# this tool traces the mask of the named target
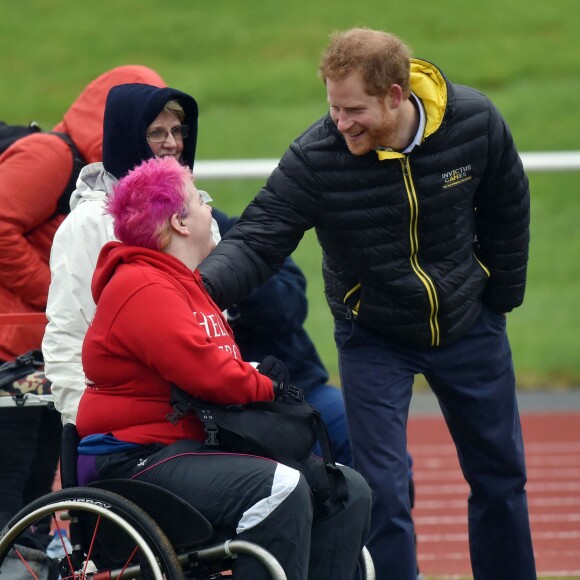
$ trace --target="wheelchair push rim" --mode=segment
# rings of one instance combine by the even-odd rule
[[[66,556],[59,560],[58,569],[63,580],[85,580],[102,578],[168,580],[183,580],[183,570],[168,539],[153,519],[139,507],[114,493],[84,488],[72,488],[51,493],[33,502],[17,514],[0,533],[0,576],[9,554],[18,559],[15,565],[19,566],[25,578],[28,570],[31,579],[36,578],[33,565],[27,559],[19,541],[39,522],[49,517],[52,527],[62,528],[70,525],[71,545],[67,550]]]

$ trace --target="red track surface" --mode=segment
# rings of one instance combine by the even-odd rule
[[[522,414],[528,473],[528,500],[538,576],[563,577],[580,576],[580,412],[541,414]],[[467,521],[467,503],[468,487],[461,474],[454,446],[442,418],[438,416],[411,416],[409,420],[409,447],[414,459],[414,474],[416,489],[416,501],[414,516],[418,538],[418,554],[420,568],[424,575],[448,579],[471,576],[468,548]],[[59,477],[57,473],[55,489],[59,488]]]
[[[522,414],[528,471],[528,501],[538,576],[550,576],[557,577],[580,576],[580,412],[550,414]],[[453,444],[442,417],[412,416],[409,420],[409,447],[414,459],[416,498],[414,517],[418,539],[418,554],[421,571],[426,575],[446,578],[471,577],[468,549],[467,524],[467,503],[468,487],[462,476]]]

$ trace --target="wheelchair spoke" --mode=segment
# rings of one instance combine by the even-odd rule
[[[20,551],[15,547],[12,548],[13,551],[23,564],[30,574],[32,579],[33,578],[35,579],[33,580],[38,580],[38,576],[35,573],[31,568],[24,557],[22,555]]]
[[[110,492],[81,488],[73,488],[52,493],[33,502],[13,518],[0,535],[0,578],[22,577],[37,580],[52,570],[52,576],[60,575],[63,580],[133,579],[154,580],[183,580],[182,568],[166,537],[154,521],[142,510],[127,500]],[[43,522],[53,530],[53,540],[48,554],[32,532]]]
[[[83,575],[85,576],[87,572],[88,567],[92,560],[91,560],[93,552],[95,541],[101,520],[101,516],[99,515],[95,524],[95,528],[91,538],[89,547],[87,551],[86,558],[83,569]]]
[[[135,556],[137,552],[138,548],[138,546],[136,546],[132,553],[125,564],[119,575],[119,579],[122,579],[123,574],[124,574],[132,560]]]

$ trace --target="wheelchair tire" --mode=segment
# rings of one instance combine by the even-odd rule
[[[12,555],[11,567],[14,567],[14,555],[22,562],[22,578],[37,578],[19,547],[28,543],[28,539],[36,524],[50,517],[52,529],[59,528],[69,529],[68,535],[73,545],[68,544],[65,557],[59,558],[56,566],[61,577],[82,580],[98,573],[104,578],[117,578],[123,572],[122,578],[150,580],[184,580],[183,570],[172,546],[164,533],[154,520],[142,509],[125,498],[108,491],[84,487],[65,489],[48,494],[36,500],[18,512],[0,532],[0,577],[8,554]],[[50,579],[55,576],[53,570],[45,576]]]

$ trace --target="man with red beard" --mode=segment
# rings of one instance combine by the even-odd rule
[[[409,49],[396,35],[357,27],[334,35],[323,55],[319,71],[326,88],[330,111],[296,139],[239,221],[200,268],[210,294],[222,309],[234,304],[275,273],[300,242],[306,230],[315,228],[322,250],[326,297],[335,320],[335,334],[354,462],[375,492],[369,546],[380,580],[410,580],[416,577],[413,529],[407,487],[406,428],[414,375],[423,374],[437,397],[457,450],[463,473],[470,486],[469,531],[473,576],[478,580],[533,580],[536,576],[525,489],[526,469],[505,314],[522,303],[525,289],[529,239],[529,186],[508,126],[489,99],[476,90],[450,82],[436,65],[411,56]]]

